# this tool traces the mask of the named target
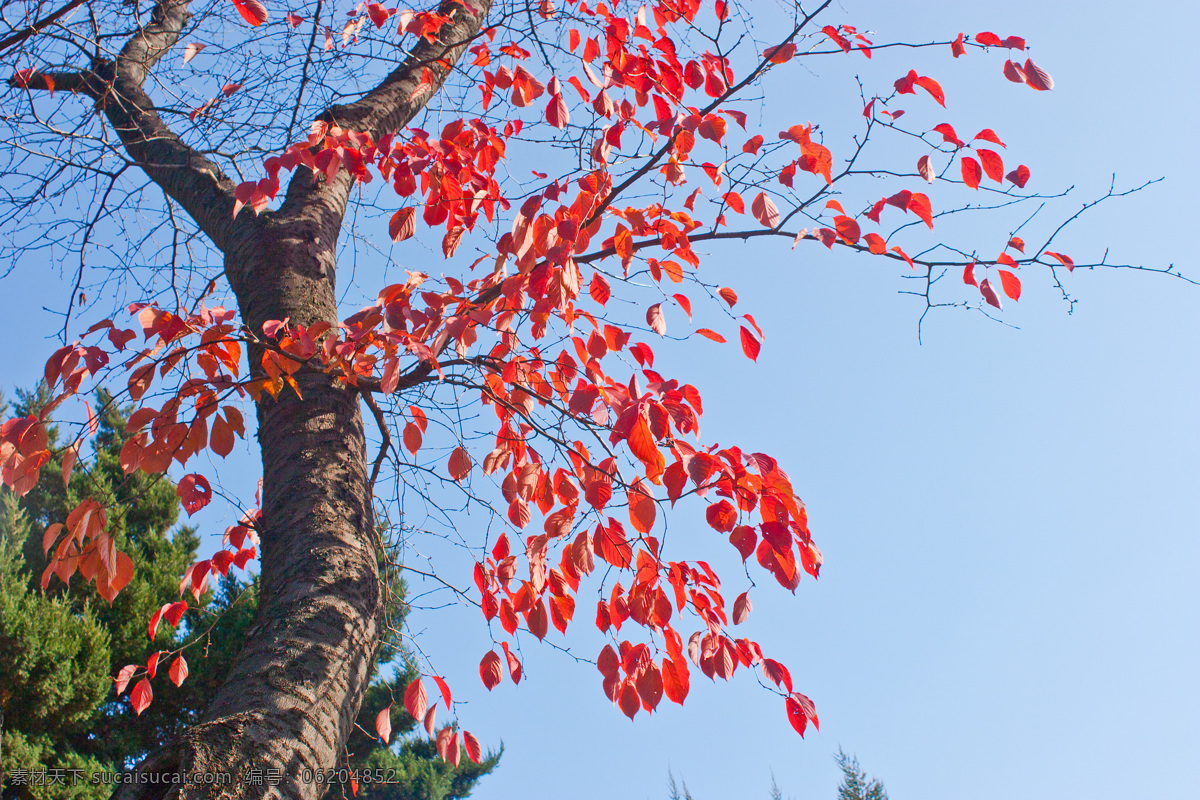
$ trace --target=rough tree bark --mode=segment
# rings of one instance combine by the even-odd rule
[[[297,374],[302,399],[286,391],[275,400],[265,393],[256,410],[263,466],[261,605],[258,619],[237,664],[202,719],[178,739],[147,757],[133,773],[137,781],[117,790],[118,798],[317,798],[325,787],[301,775],[336,768],[356,717],[379,640],[382,605],[363,427],[357,394],[323,375]],[[235,294],[243,322],[254,332],[266,321],[287,319],[300,324],[338,320],[335,292],[337,243],[353,182],[344,171],[331,182],[303,168],[297,169],[279,211],[233,216],[235,185],[214,163],[185,144],[161,119],[143,86],[155,64],[175,46],[188,19],[188,0],[159,0],[149,23],[128,41],[115,59],[98,59],[86,71],[48,74],[55,86],[93,98],[120,139],[130,159],[187,212],[224,255],[225,274]],[[357,102],[328,109],[321,118],[347,129],[370,132],[375,139],[402,128],[438,90],[481,27],[491,6],[490,0],[472,0],[468,8],[449,2],[440,10],[452,17],[434,42],[422,41],[404,62]],[[247,783],[247,769],[283,774],[279,785]],[[414,95],[426,68],[434,75],[433,90]],[[232,784],[210,783],[204,776],[229,775]],[[249,352],[252,369],[261,354]]]

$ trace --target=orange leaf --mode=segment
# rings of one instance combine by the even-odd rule
[[[1010,271],[1004,270],[999,270],[1003,291],[1011,300],[1018,301],[1021,293],[1021,283],[1018,277]]]

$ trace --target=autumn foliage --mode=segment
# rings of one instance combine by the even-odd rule
[[[776,457],[699,438],[703,401],[695,385],[660,372],[653,345],[663,336],[728,344],[753,361],[767,344],[765,325],[740,307],[737,291],[706,279],[700,243],[773,235],[791,244],[849,249],[908,270],[933,271],[919,243],[966,188],[1019,200],[1032,175],[992,128],[960,132],[948,121],[928,130],[905,128],[903,104],[953,108],[939,81],[903,64],[904,51],[882,51],[852,24],[825,23],[830,3],[794,15],[772,42],[752,47],[748,8],[696,0],[661,0],[638,7],[542,0],[528,21],[551,49],[544,54],[507,19],[484,23],[456,69],[473,89],[459,114],[432,131],[415,125],[377,137],[322,116],[295,142],[282,141],[236,189],[233,215],[268,215],[300,173],[330,182],[342,174],[392,187],[392,209],[377,231],[397,244],[419,236],[439,243],[445,261],[437,276],[412,270],[338,324],[280,319],[250,330],[237,312],[193,296],[177,307],[158,301],[132,304],[127,316],[101,320],[50,356],[44,374],[54,398],[39,417],[9,419],[0,430],[3,483],[27,492],[50,457],[45,429],[50,414],[85,399],[100,385],[137,404],[120,460],[127,474],[181,471],[178,494],[189,515],[213,502],[217,477],[196,466],[205,450],[224,459],[248,433],[245,407],[302,392],[297,375],[322,373],[367,399],[389,402],[403,425],[397,441],[411,459],[425,452],[444,480],[487,498],[504,514],[505,531],[475,546],[471,599],[500,644],[480,655],[479,678],[488,689],[523,677],[515,637],[594,625],[611,640],[594,656],[602,692],[628,717],[686,700],[696,674],[728,681],[744,669],[777,693],[787,719],[801,735],[819,716],[770,648],[736,632],[752,611],[749,587],[719,577],[704,555],[664,546],[660,517],[686,497],[700,500],[703,522],[728,542],[751,575],[792,592],[823,563],[796,487]],[[826,142],[818,120],[797,119],[782,132],[758,127],[745,96],[775,73],[815,57],[856,59],[869,81],[856,144]],[[106,532],[108,509],[89,497],[45,534],[50,565],[41,581],[92,580],[109,602],[132,578],[132,563]],[[476,2],[448,2],[433,10],[411,11],[359,2],[342,31],[316,26],[298,12],[285,15],[286,31],[351,55],[372,30],[404,45],[437,41],[452,19],[489,12]],[[963,259],[961,297],[996,308],[1022,297],[1021,271],[1075,267],[1071,258],[1013,237],[989,260]],[[147,623],[151,640],[162,624],[175,625],[212,580],[257,558],[257,505],[249,507],[216,551],[181,575],[180,601],[163,606]],[[945,70],[962,56],[995,60],[995,79],[1048,91],[1051,77],[1025,55],[1025,40],[986,32],[929,43],[946,55]],[[437,698],[453,713],[450,686],[432,672],[410,684],[401,702],[450,760],[481,757],[479,739],[453,725],[436,725]],[[430,425],[448,406],[404,400],[417,388],[452,386],[487,409],[491,439],[448,441]],[[115,686],[143,710],[164,678],[179,685],[188,675],[182,654],[162,653],[122,669]],[[890,183],[854,180],[870,169],[853,166],[873,136],[915,137],[928,151],[912,164],[889,164]],[[279,10],[254,0],[232,0],[240,25],[269,27]],[[573,152],[531,166],[510,160],[533,144],[563,143]],[[218,114],[243,86],[232,82],[190,115],[193,122]],[[24,67],[11,80],[30,91],[55,89],[53,74]],[[64,480],[78,464],[91,429],[85,422],[63,455]],[[433,64],[416,71],[411,103],[439,91]],[[689,327],[694,304],[705,303],[720,327]],[[184,62],[202,59],[203,42],[182,50]],[[387,708],[376,726],[382,740],[391,736]]]

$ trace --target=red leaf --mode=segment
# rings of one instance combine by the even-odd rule
[[[864,237],[871,253],[876,254],[885,254],[887,249],[885,240],[878,234],[873,232],[868,234]]]
[[[395,212],[391,218],[389,225],[389,232],[394,244],[412,237],[415,233],[416,226],[415,219],[415,209],[411,207],[405,207]]]
[[[702,328],[697,330],[696,333],[718,343],[725,343],[727,340],[720,334],[710,329]]]
[[[1010,181],[1020,188],[1024,188],[1030,177],[1030,171],[1026,165],[1019,165],[1017,168],[1011,171],[1006,175],[1006,179]]]
[[[1020,66],[1011,60],[1009,60],[1004,63],[1003,72],[1004,76],[1009,80],[1016,83],[1026,83],[1026,75]]]
[[[960,33],[954,42],[951,43],[953,57],[956,58],[965,54],[964,38],[964,34]]]
[[[1004,174],[1003,162],[1000,155],[992,150],[982,149],[976,149],[982,163],[983,169],[989,178],[999,183],[1003,182]]]
[[[1046,251],[1045,254],[1054,258],[1067,267],[1069,271],[1073,271],[1075,265],[1073,261],[1070,257],[1060,253],[1051,251]]]
[[[182,655],[179,655],[172,664],[168,671],[168,677],[177,687],[181,685],[188,676],[188,669],[186,661]]]
[[[620,692],[618,703],[621,711],[632,720],[641,708],[641,702],[635,686],[632,681],[627,680]]]
[[[547,106],[545,114],[548,122],[556,128],[561,129],[565,128],[569,121],[569,113],[567,105],[561,93],[555,93],[551,97]]]
[[[148,679],[142,678],[135,686],[130,695],[130,702],[136,713],[139,716],[151,703],[153,696],[151,685]]]
[[[259,0],[231,0],[238,11],[248,24],[255,27],[262,25],[268,18],[267,10]]]
[[[773,201],[767,196],[765,192],[759,192],[752,202],[752,214],[761,224],[768,228],[775,228],[779,224],[780,216],[777,208]]]
[[[736,293],[733,289],[726,287],[718,289],[718,295],[731,307],[735,306],[738,301],[738,297]]]
[[[1050,75],[1037,65],[1029,58],[1025,63],[1023,69],[1026,83],[1037,91],[1047,91],[1054,89],[1054,82]]]
[[[514,684],[519,684],[522,676],[522,667],[521,663],[515,654],[511,652],[507,642],[501,642],[504,651],[509,671],[510,677]]]
[[[975,268],[974,262],[973,262],[965,266],[963,277],[964,284],[972,285],[978,287],[974,272]]]
[[[774,660],[769,658],[763,660],[762,667],[764,676],[773,683],[784,688],[790,694],[793,690],[793,686],[790,674],[786,667]]]
[[[629,508],[629,515],[633,528],[643,534],[649,533],[654,524],[656,516],[656,504],[642,480],[638,477],[627,493]]]
[[[937,81],[929,77],[921,76],[914,81],[916,85],[926,90],[941,106],[945,107],[945,96],[941,86]]]
[[[493,651],[489,651],[481,660],[479,668],[481,679],[486,688],[490,691],[500,683],[503,674],[501,662],[499,656]]]
[[[756,154],[764,141],[764,137],[761,135],[755,135],[744,143],[742,148],[742,152],[750,154]]]
[[[403,442],[406,449],[413,455],[421,448],[423,439],[422,434],[418,426],[411,422],[406,424],[403,433]]]
[[[974,138],[974,140],[984,140],[998,145],[1005,148],[1006,146],[992,129],[988,128],[980,131]]]
[[[925,222],[928,228],[932,229],[932,212],[931,203],[928,197],[922,193],[912,193],[908,199],[905,208],[913,213]]]
[[[114,679],[115,685],[115,691],[118,697],[125,692],[128,685],[138,668],[137,664],[131,664],[123,667],[119,672],[117,678]]]
[[[1010,271],[1004,270],[999,270],[1003,291],[1009,298],[1015,301],[1019,300],[1021,292],[1021,283],[1018,277]]]
[[[848,244],[853,245],[857,243],[861,235],[860,227],[856,221],[848,216],[838,215],[834,219],[837,232],[839,237]]]
[[[661,670],[663,682],[663,690],[668,699],[678,704],[683,704],[689,691],[689,671],[685,661],[680,661],[664,659]]]
[[[969,156],[965,156],[961,158],[961,171],[964,184],[970,188],[978,190],[982,175],[982,171],[979,162]]]
[[[986,277],[979,285],[980,292],[988,304],[1002,310],[1002,305],[999,297]]]
[[[748,592],[742,592],[735,600],[731,620],[734,625],[739,625],[744,622],[752,608],[752,604],[748,596]]]
[[[194,473],[184,476],[177,485],[176,492],[185,510],[191,515],[208,505],[212,497],[212,491],[208,481],[201,475]]]
[[[781,64],[785,63],[793,57],[797,51],[797,44],[790,42],[785,44],[768,48],[763,51],[763,57],[773,64]]]
[[[931,165],[929,156],[924,154],[918,161],[917,168],[920,175],[926,182],[933,183],[935,175]]]
[[[1009,241],[1005,248],[1010,247],[1017,250],[1023,255],[1025,243],[1020,237],[1013,236]]]
[[[414,719],[421,720],[425,715],[427,708],[427,694],[422,680],[419,676],[411,682],[405,691],[404,704],[405,709]]]
[[[650,306],[646,314],[646,320],[651,329],[660,335],[665,335],[666,331],[666,326],[660,303]]]
[[[709,525],[719,532],[725,533],[732,531],[737,522],[737,511],[728,500],[723,499],[717,503],[709,506],[706,512],[706,518]]]
[[[475,763],[480,763],[482,756],[482,751],[480,742],[474,735],[469,732],[463,731],[463,744],[468,757]]]
[[[995,33],[989,32],[980,32],[975,37],[975,41],[980,44],[986,46],[1001,46],[1002,44],[1001,40]]]
[[[745,355],[753,361],[756,361],[761,348],[761,344],[748,329],[743,326],[739,328],[742,347]]]
[[[448,464],[448,471],[453,480],[461,482],[469,475],[472,465],[470,457],[466,450],[459,445],[451,454]]]
[[[807,723],[811,720],[815,728],[819,728],[819,723],[814,704],[807,696],[793,691],[786,700],[786,704],[789,721],[799,734],[803,737]]]
[[[589,288],[589,294],[593,300],[602,306],[606,304],[611,295],[610,287],[606,279],[600,273],[593,273]]]
[[[447,684],[443,678],[439,676],[433,676],[433,680],[437,684],[442,695],[443,701],[448,712],[452,710],[452,697],[451,692]]]

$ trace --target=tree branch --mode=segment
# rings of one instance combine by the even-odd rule
[[[137,165],[193,218],[219,249],[225,249],[232,220],[234,184],[215,164],[182,141],[162,120],[143,86],[155,64],[177,43],[181,30],[189,18],[188,0],[159,0],[152,13],[150,22],[130,38],[115,60],[96,59],[90,70],[17,76],[9,79],[9,84],[44,90],[63,89],[88,96],[97,103],[121,140],[131,160]]]

